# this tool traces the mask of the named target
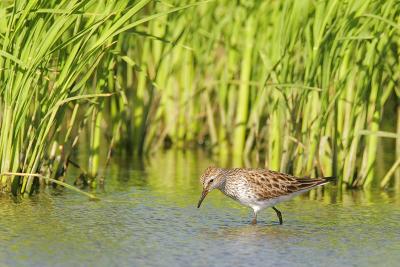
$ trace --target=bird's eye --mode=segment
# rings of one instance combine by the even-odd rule
[[[212,179],[208,181],[210,182],[208,183],[212,183],[214,180],[214,179]]]

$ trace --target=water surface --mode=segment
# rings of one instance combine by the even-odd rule
[[[350,191],[339,194],[334,186],[327,187],[325,191],[316,190],[278,206],[283,213],[284,225],[278,225],[275,213],[271,208],[259,213],[257,226],[250,225],[251,211],[218,192],[211,192],[200,209],[195,208],[201,191],[198,182],[199,175],[210,162],[191,154],[171,154],[157,156],[145,164],[135,164],[131,161],[116,161],[104,174],[106,181],[105,187],[97,192],[102,200],[98,202],[87,201],[85,197],[70,191],[49,189],[37,196],[19,201],[4,196],[0,198],[0,266],[278,266],[397,266],[400,261],[400,197],[394,192],[372,192]],[[78,173],[71,169],[68,176],[73,177]]]

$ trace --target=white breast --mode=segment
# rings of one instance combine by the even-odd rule
[[[252,205],[256,200],[254,193],[248,185],[245,179],[236,179],[234,183],[230,181],[226,183],[224,187],[220,189],[224,194],[237,201],[244,205],[251,207]]]

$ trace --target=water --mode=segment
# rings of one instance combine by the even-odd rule
[[[251,218],[250,210],[237,204],[219,192],[211,192],[199,210],[195,207],[200,195],[198,176],[209,163],[191,154],[169,154],[154,158],[143,166],[121,161],[107,169],[105,190],[99,189],[98,194],[102,200],[98,202],[92,202],[74,192],[63,190],[46,190],[43,194],[17,202],[8,197],[0,197],[0,266],[278,266],[398,266],[400,259],[400,197],[394,192],[371,192],[351,191],[340,194],[331,186],[323,193],[315,190],[309,195],[299,197],[278,206],[283,213],[284,225],[278,225],[275,213],[271,208],[259,213],[259,224],[255,226],[249,225]],[[75,173],[70,171],[71,178]]]

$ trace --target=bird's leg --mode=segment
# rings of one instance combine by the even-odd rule
[[[257,223],[257,214],[255,210],[254,212],[254,216],[251,224],[254,225],[258,224]]]
[[[275,211],[279,219],[279,223],[281,226],[283,222],[282,218],[282,215],[280,211],[274,207],[272,207]]]

